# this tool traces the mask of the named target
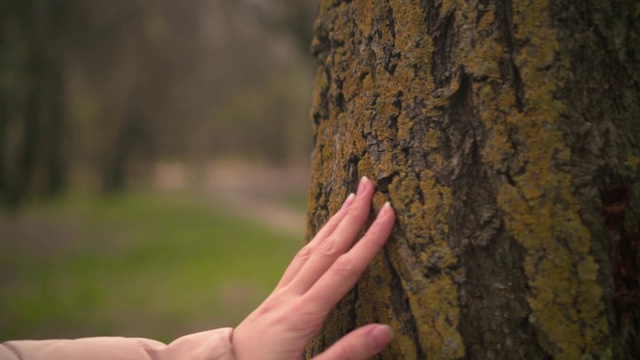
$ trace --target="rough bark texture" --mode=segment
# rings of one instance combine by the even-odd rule
[[[365,174],[378,184],[373,206],[376,210],[388,199],[396,209],[398,221],[389,244],[354,289],[331,313],[321,334],[309,345],[307,356],[318,353],[353,328],[373,321],[391,324],[397,335],[380,359],[630,359],[640,353],[640,4],[636,1],[428,0],[347,1],[323,0],[320,5],[312,48],[318,64],[313,110],[315,145],[310,193],[308,239],[316,233]]]

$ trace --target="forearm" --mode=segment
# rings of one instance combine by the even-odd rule
[[[86,359],[101,360],[175,360],[183,359],[204,360],[233,360],[233,354],[231,348],[231,328],[224,328],[187,335],[180,338],[167,345],[154,340],[139,338],[105,337],[87,338],[72,340],[44,340],[36,341],[32,340],[10,341],[0,345],[0,360],[82,360]]]

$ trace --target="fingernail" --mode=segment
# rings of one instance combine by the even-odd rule
[[[348,208],[351,204],[352,203],[354,198],[355,198],[355,194],[351,193],[349,195],[344,202],[341,208],[344,209]]]
[[[386,217],[390,213],[391,207],[390,203],[387,201],[381,208],[377,216],[378,219],[382,219]]]
[[[361,195],[367,188],[367,183],[368,185],[369,179],[365,176],[363,176],[360,181],[359,184],[357,191],[357,195]]]
[[[393,337],[393,331],[391,327],[387,325],[381,325],[374,328],[368,335],[369,341],[372,347],[376,351],[381,351],[384,347],[388,345]]]

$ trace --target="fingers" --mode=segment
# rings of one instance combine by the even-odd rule
[[[387,201],[381,209],[376,219],[361,240],[348,252],[339,257],[324,274],[317,281],[305,295],[305,303],[322,311],[328,312],[355,284],[360,276],[379,251],[384,245],[391,232],[395,219],[395,213]]]
[[[329,219],[329,221],[325,224],[308,245],[315,245],[328,236],[333,232],[344,217],[346,215],[349,208],[356,196],[355,194],[351,193],[346,199],[341,208],[336,214]]]
[[[319,243],[290,284],[292,290],[301,294],[308,290],[331,266],[336,259],[350,248],[364,224],[370,211],[371,205],[371,197],[375,189],[373,183],[364,176],[359,185],[357,195],[347,211],[343,219],[337,226],[333,233]]]
[[[321,229],[312,240],[299,251],[294,258],[285,271],[281,279],[276,287],[277,288],[287,285],[294,277],[309,257],[317,247],[327,236],[331,235],[338,225],[346,215],[347,211],[355,198],[355,194],[351,193],[346,199],[339,211],[330,218],[329,220]]]
[[[387,325],[371,324],[355,330],[339,340],[323,353],[312,359],[317,360],[363,360],[371,358],[377,354],[389,344],[393,336],[391,328]]]

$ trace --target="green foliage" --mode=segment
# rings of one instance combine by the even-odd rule
[[[186,198],[162,197],[137,193],[119,197],[105,198],[77,194],[49,203],[42,203],[26,208],[24,213],[10,219],[0,215],[0,229],[25,227],[13,232],[14,238],[7,238],[0,230],[0,267],[3,277],[0,288],[0,341],[14,338],[51,338],[107,335],[142,336],[169,341],[189,331],[198,331],[221,326],[235,326],[273,287],[290,259],[300,245],[297,240],[282,236],[249,221],[227,215],[222,211]],[[34,233],[46,232],[48,236],[34,236],[35,242],[28,237]]]

